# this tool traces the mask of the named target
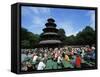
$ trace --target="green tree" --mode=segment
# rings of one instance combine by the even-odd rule
[[[66,44],[71,45],[77,44],[76,43],[76,37],[73,35],[69,36],[66,36]]]
[[[95,31],[89,26],[86,26],[86,28],[82,30],[82,31],[78,33],[76,37],[78,45],[79,44],[86,44],[90,45],[94,44],[96,39],[95,35]]]
[[[61,28],[58,30],[59,39],[63,42],[64,42],[65,44],[66,40],[65,30]]]
[[[39,41],[39,37],[41,37],[37,34],[33,34],[35,33],[30,32],[26,29],[25,28],[21,28],[21,47],[24,48],[32,48],[36,43],[37,45]]]

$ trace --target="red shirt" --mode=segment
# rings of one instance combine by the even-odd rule
[[[76,59],[76,67],[80,67],[81,63],[81,59],[80,56],[77,56]]]

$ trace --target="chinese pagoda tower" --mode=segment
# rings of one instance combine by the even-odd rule
[[[40,37],[41,39],[39,43],[40,45],[44,46],[53,47],[57,47],[62,43],[59,39],[58,30],[56,27],[58,25],[55,24],[55,20],[51,18],[50,18],[46,21],[48,22],[44,25],[47,27],[43,29],[43,32]]]

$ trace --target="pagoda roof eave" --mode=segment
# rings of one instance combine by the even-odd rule
[[[58,44],[62,43],[60,40],[42,40],[44,41],[40,41],[39,44],[51,44],[60,43]]]

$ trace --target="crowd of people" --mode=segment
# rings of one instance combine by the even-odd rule
[[[90,47],[88,46],[80,47],[64,46],[66,47],[56,48],[42,48],[26,49],[21,49],[21,71],[28,71],[41,70],[60,69],[75,68],[82,68],[86,66],[91,67],[95,65],[95,53],[96,51],[94,46]]]

